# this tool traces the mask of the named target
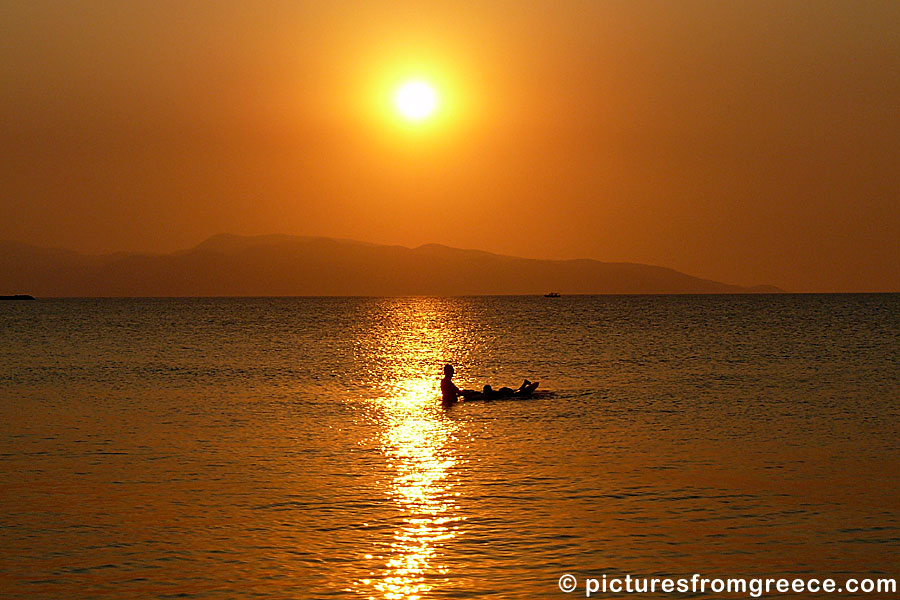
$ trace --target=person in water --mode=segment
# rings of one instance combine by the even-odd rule
[[[442,402],[445,404],[451,404],[457,402],[457,397],[463,395],[463,392],[451,381],[454,374],[454,367],[450,364],[446,364],[443,369],[444,377],[441,381]]]
[[[512,397],[527,397],[532,395],[538,386],[540,382],[531,382],[525,379],[520,387],[515,390],[506,386],[494,391],[489,384],[484,386],[482,392],[471,390],[461,390],[451,381],[455,371],[452,365],[446,364],[443,369],[444,377],[441,381],[442,402],[445,406],[456,403],[459,396],[474,400],[487,400]]]
[[[531,382],[525,378],[523,383],[518,389],[514,390],[508,387],[502,387],[495,391],[489,384],[484,386],[482,393],[484,399],[490,399],[512,397],[520,397],[529,396],[535,391],[540,382]]]

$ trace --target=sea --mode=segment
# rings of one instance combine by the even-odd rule
[[[0,303],[0,598],[85,598],[516,599],[587,597],[589,580],[633,578],[742,578],[835,579],[900,577],[900,295],[781,295],[516,297],[57,299]],[[541,383],[537,397],[441,405],[438,380],[449,362],[461,388],[518,387],[525,378]],[[750,593],[657,592],[637,597],[750,598]],[[764,596],[822,597],[794,592]],[[897,592],[858,597],[897,598]]]

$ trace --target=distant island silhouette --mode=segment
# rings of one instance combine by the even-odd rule
[[[17,242],[0,241],[0,287],[12,290],[25,290],[40,296],[106,297],[237,296],[383,296],[410,295],[544,295],[549,289],[564,294],[659,294],[778,293],[784,291],[774,286],[743,287],[694,277],[668,268],[630,263],[608,263],[590,259],[556,260],[527,259],[431,244],[411,248],[329,238],[280,235],[246,236],[219,234],[190,249],[167,254],[118,253],[94,256],[67,250],[41,248]]]
[[[0,300],[11,301],[32,301],[36,299],[33,296],[25,294],[18,294],[14,295],[0,295]]]

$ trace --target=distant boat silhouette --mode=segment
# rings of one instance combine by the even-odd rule
[[[36,299],[30,295],[20,294],[15,295],[8,295],[0,296],[0,300],[30,300],[32,301]]]
[[[560,294],[556,292],[552,292],[545,294],[544,297],[551,298],[559,298],[560,296]]]

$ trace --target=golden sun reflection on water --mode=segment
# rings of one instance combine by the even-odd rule
[[[369,583],[387,600],[414,600],[431,590],[437,578],[448,573],[447,566],[441,562],[440,547],[456,535],[455,523],[461,521],[450,475],[456,463],[450,447],[453,437],[453,425],[435,405],[434,379],[407,380],[397,385],[397,393],[383,401],[386,425],[382,440],[385,454],[395,474],[390,487],[392,498],[403,512],[402,525],[394,532],[390,557],[380,578]]]
[[[460,426],[441,408],[438,382],[443,364],[449,360],[466,360],[473,343],[466,324],[443,301],[426,298],[384,299],[379,306],[375,325],[361,341],[366,352],[374,354],[372,378],[380,381],[377,396],[371,399],[372,413],[377,422],[377,440],[387,464],[389,476],[383,483],[383,491],[394,505],[395,522],[390,539],[383,541],[379,565],[370,572],[370,578],[358,582],[356,591],[365,597],[392,600],[413,600],[427,596],[436,588],[447,586],[451,572],[445,558],[447,544],[458,535],[462,517],[458,506],[457,475],[461,468],[456,452]]]

